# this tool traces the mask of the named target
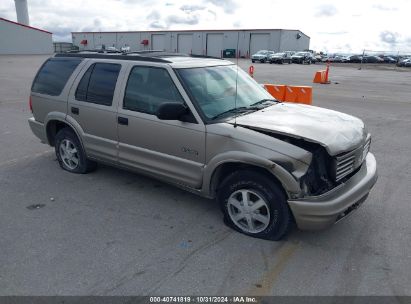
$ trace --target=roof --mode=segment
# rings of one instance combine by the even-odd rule
[[[98,31],[72,32],[72,34],[92,34],[97,33],[95,34],[102,33],[159,33],[180,32],[193,32],[191,33],[198,32],[226,32],[247,31],[252,31],[250,32],[257,31],[297,31],[309,38],[311,38],[310,37],[301,31],[297,29],[213,29],[209,30],[205,29],[200,29],[198,30],[151,30],[129,31]]]
[[[76,53],[60,53],[55,55],[55,57],[70,57],[94,59],[103,59],[137,61],[163,63],[170,64],[174,68],[187,68],[204,67],[226,65],[232,65],[232,62],[226,60],[204,56],[191,56],[177,53],[157,52],[145,52],[137,53],[139,52],[125,54],[121,53],[107,53],[85,52],[80,52]]]
[[[30,26],[20,23],[13,21],[0,17],[0,20],[3,21],[17,25],[28,28],[34,30],[42,32],[49,34],[53,34],[51,32],[41,29]]]

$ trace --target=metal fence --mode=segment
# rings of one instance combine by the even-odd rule
[[[57,53],[63,53],[68,51],[72,49],[73,45],[72,43],[62,42],[53,42],[54,52]]]

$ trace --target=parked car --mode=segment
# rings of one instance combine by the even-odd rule
[[[322,58],[322,62],[334,62],[336,63],[347,62],[348,60],[347,56],[334,54],[335,55],[332,55]]]
[[[274,53],[273,51],[261,50],[251,56],[251,60],[253,63],[257,61],[264,63],[269,60],[269,56],[273,55]]]
[[[277,63],[281,64],[286,63],[291,64],[292,62],[292,61],[290,53],[280,52],[281,53],[276,53],[271,55],[269,58],[269,62],[272,63]]]
[[[411,58],[406,58],[402,60],[397,63],[397,66],[402,67],[410,67],[411,65]]]
[[[316,54],[318,55],[314,55],[313,58],[314,58],[316,62],[321,62],[323,57],[322,56],[321,54]]]
[[[389,63],[393,64],[397,62],[397,59],[394,58],[390,56],[382,56],[379,58],[383,59],[384,64],[385,63]]]
[[[346,62],[355,63],[361,63],[362,61],[362,56],[360,55],[352,55],[348,57],[348,61]]]
[[[342,55],[335,55],[334,57],[330,58],[330,61],[337,63],[341,63],[346,61],[346,57]]]
[[[311,52],[297,52],[291,57],[293,63],[303,64],[306,63],[308,64],[315,63],[315,61]]]
[[[86,173],[96,169],[97,161],[139,172],[178,186],[204,197],[217,199],[223,211],[225,222],[234,229],[250,236],[274,240],[282,239],[295,221],[299,228],[308,230],[325,228],[342,219],[363,203],[377,179],[376,159],[370,152],[371,137],[362,121],[352,116],[319,107],[278,102],[252,78],[230,61],[215,59],[180,56],[160,52],[133,54],[59,54],[49,59],[41,66],[32,84],[29,104],[34,117],[28,119],[31,130],[42,142],[54,147],[58,162],[62,169],[72,173]],[[80,195],[72,188],[73,197]],[[157,208],[155,199],[152,208]],[[67,182],[62,176],[61,183]]]
[[[363,63],[383,63],[384,61],[383,59],[377,56],[371,55],[365,55],[363,58]]]

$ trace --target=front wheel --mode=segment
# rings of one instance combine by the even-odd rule
[[[240,232],[253,237],[271,240],[279,240],[287,234],[292,224],[292,216],[283,191],[273,180],[261,173],[247,170],[241,170],[233,173],[224,180],[218,193],[218,200],[221,205],[224,215],[224,220],[227,225]]]
[[[67,128],[63,128],[57,133],[55,141],[55,151],[57,159],[60,165],[63,169],[72,173],[81,173],[83,174],[91,171],[96,168],[96,162],[87,159],[86,155],[79,140],[77,136],[71,129]]]

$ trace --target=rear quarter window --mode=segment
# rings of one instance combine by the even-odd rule
[[[32,92],[55,96],[60,95],[67,81],[75,69],[80,63],[82,59],[78,58],[49,58],[43,65],[36,76],[32,86]]]

